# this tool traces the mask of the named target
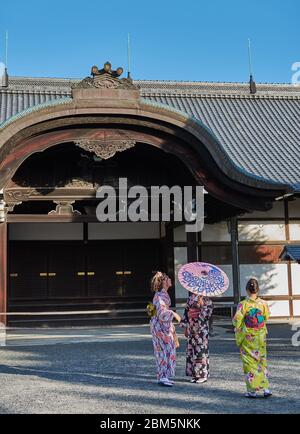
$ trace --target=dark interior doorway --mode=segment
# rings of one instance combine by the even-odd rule
[[[151,299],[150,280],[153,271],[165,268],[161,245],[161,241],[157,239],[148,239],[144,240],[103,240],[91,241],[86,244],[82,241],[10,241],[9,250],[9,260],[8,303],[10,312],[39,312],[71,310],[78,311],[104,309],[129,309],[145,308],[147,302]],[[17,322],[21,323],[22,317],[16,318],[10,316],[11,325]],[[76,317],[69,317],[69,324]],[[27,320],[32,319],[33,317],[26,317]],[[68,319],[64,318],[67,325]]]

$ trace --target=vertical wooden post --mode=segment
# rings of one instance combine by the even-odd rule
[[[197,236],[197,232],[187,232],[187,258],[188,262],[197,262],[198,260],[198,253]]]
[[[176,304],[175,283],[174,261],[174,246],[173,225],[171,221],[169,224],[166,224],[166,254],[167,258],[166,265],[166,271],[173,283],[173,285],[169,293],[171,299],[171,303],[175,308]]]
[[[232,217],[230,221],[231,244],[232,252],[232,263],[233,283],[234,303],[237,304],[239,303],[241,299],[240,276],[239,264],[238,241],[238,221],[236,217]]]
[[[4,202],[0,200],[1,204],[0,205],[0,323],[7,325],[7,319],[6,315],[7,309],[7,228],[6,215],[4,207]]]
[[[292,276],[292,270],[291,261],[288,261],[287,268],[288,274],[287,272],[288,278],[288,284],[289,304],[289,313],[290,318],[294,318],[293,299]],[[288,244],[290,243],[290,239],[289,220],[289,210],[288,199],[284,199],[284,205],[285,225],[285,231],[287,243]]]

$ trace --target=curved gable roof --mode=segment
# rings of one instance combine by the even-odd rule
[[[257,84],[257,94],[250,96],[248,83],[232,83],[170,82],[156,81],[134,81],[141,87],[141,96],[147,100],[167,105],[186,113],[198,119],[212,131],[228,155],[237,166],[244,171],[265,179],[296,185],[300,182],[298,167],[300,167],[300,86],[273,84]],[[21,78],[10,78],[9,87],[5,89],[0,89],[0,122],[3,122],[27,108],[53,100],[71,97],[71,85],[79,80],[59,79],[37,79]]]

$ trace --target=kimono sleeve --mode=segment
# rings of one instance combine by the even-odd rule
[[[169,322],[173,320],[174,314],[172,310],[168,309],[167,305],[166,305],[165,301],[160,298],[155,303],[157,311],[157,316],[159,320],[165,322]]]
[[[184,310],[184,312],[182,316],[181,321],[179,325],[182,327],[188,327],[189,320],[188,317],[188,312],[189,308],[188,304],[187,304]]]
[[[210,300],[208,303],[204,305],[201,309],[201,312],[200,317],[204,320],[209,320],[213,312],[213,304]]]
[[[266,301],[264,304],[264,315],[266,322],[269,319],[270,315],[270,310],[268,305]]]
[[[239,303],[237,307],[237,310],[233,318],[232,322],[235,328],[235,338],[237,346],[240,347],[245,337],[245,333],[243,329],[245,312],[244,313],[244,308],[243,303]]]
[[[239,303],[235,314],[232,320],[233,326],[235,327],[235,331],[239,330],[242,328],[244,317],[244,308],[242,303]]]

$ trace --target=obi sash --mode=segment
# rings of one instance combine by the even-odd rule
[[[196,319],[198,318],[200,313],[201,313],[201,309],[194,308],[190,308],[187,313],[189,319]]]

